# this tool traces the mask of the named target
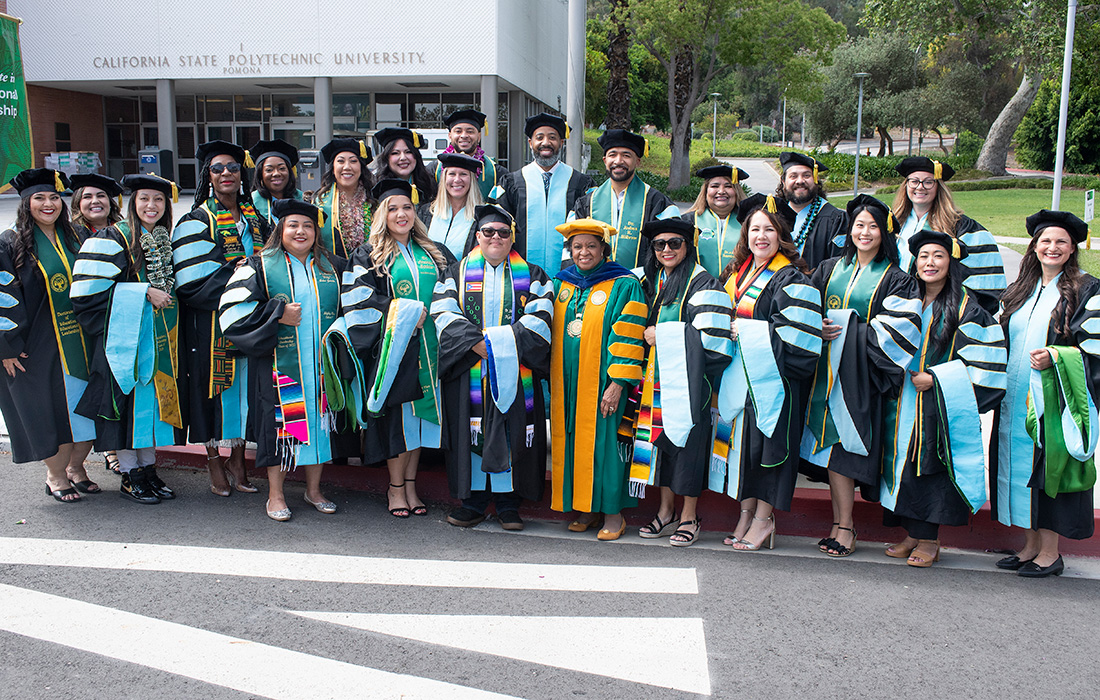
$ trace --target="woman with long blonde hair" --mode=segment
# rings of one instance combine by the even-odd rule
[[[462,154],[441,154],[439,160],[442,164],[442,179],[438,196],[429,204],[421,205],[418,209],[418,216],[426,225],[429,237],[438,244],[446,246],[455,257],[461,257],[474,246],[473,236],[476,223],[475,208],[484,203],[479,187],[475,186],[478,171],[482,163],[475,158]]]
[[[378,183],[373,190],[376,206],[367,242],[352,253],[342,282],[342,302],[348,336],[366,372],[365,419],[364,463],[370,464],[386,461],[390,476],[389,512],[398,518],[427,514],[427,509],[416,494],[415,481],[421,447],[441,448],[441,406],[439,388],[437,337],[428,310],[439,275],[456,260],[447,249],[432,242],[424,225],[416,215],[413,186],[405,180],[387,179]]]

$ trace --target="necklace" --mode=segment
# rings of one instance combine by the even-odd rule
[[[803,224],[794,242],[799,251],[801,251],[810,231],[814,221],[817,215],[823,207],[824,201],[821,197],[817,197],[810,206],[810,210],[806,220]]]

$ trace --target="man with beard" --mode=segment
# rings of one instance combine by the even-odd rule
[[[820,180],[821,174],[829,169],[810,156],[794,152],[781,152],[779,160],[784,172],[775,194],[785,199],[797,214],[792,235],[795,245],[812,270],[822,262],[841,253],[841,247],[848,229],[847,214],[827,202],[824,187]]]
[[[529,146],[534,154],[534,161],[520,169],[504,176],[502,184],[493,190],[491,196],[496,195],[498,203],[516,218],[516,240],[513,247],[530,263],[539,267],[552,277],[561,269],[562,255],[562,239],[555,227],[564,223],[576,200],[595,185],[592,178],[560,161],[561,149],[569,133],[569,127],[561,117],[542,113],[527,119],[525,129]]]
[[[481,147],[482,132],[486,122],[486,115],[474,109],[458,110],[443,120],[448,128],[449,145],[443,153],[459,153],[473,157],[482,162],[483,166],[477,176],[477,181],[483,199],[488,199],[492,190],[497,184],[497,171],[495,161],[484,153]],[[442,164],[437,160],[434,173],[437,182],[442,183]]]
[[[648,154],[648,142],[641,136],[622,129],[610,129],[598,138],[598,143],[604,151],[603,160],[610,178],[597,188],[578,198],[569,219],[592,218],[608,224],[617,231],[612,237],[612,260],[629,269],[639,268],[644,261],[648,243],[641,235],[642,225],[652,220],[680,218],[680,211],[667,196],[634,176],[641,159]]]

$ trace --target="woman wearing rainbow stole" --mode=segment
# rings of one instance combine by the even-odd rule
[[[144,504],[155,504],[175,497],[156,472],[156,447],[184,444],[186,440],[180,396],[179,338],[178,307],[175,300],[170,231],[173,222],[171,204],[179,198],[175,183],[153,175],[130,175],[122,181],[131,192],[126,218],[85,240],[73,270],[74,279],[70,295],[78,319],[92,345],[91,378],[77,411],[96,422],[96,446],[99,451],[115,450],[122,479],[119,493],[127,499]]]
[[[465,528],[483,521],[490,501],[495,500],[497,515],[504,529],[518,530],[524,527],[518,512],[521,500],[540,501],[545,484],[546,462],[545,406],[538,381],[549,373],[553,284],[538,266],[529,265],[513,247],[515,231],[513,217],[498,205],[483,205],[475,208],[477,230],[474,249],[458,263],[451,265],[436,285],[431,311],[439,338],[439,362],[449,447],[445,454],[451,494],[463,504],[449,515],[448,523]]]
[[[721,374],[731,359],[730,321],[731,301],[717,280],[696,262],[694,226],[678,218],[652,221],[644,225],[641,233],[649,242],[642,284],[648,303],[647,326],[642,334],[647,346],[644,379],[632,396],[625,420],[633,423],[634,449],[630,468],[629,495],[642,498],[647,485],[660,485],[660,507],[653,521],[639,531],[643,538],[657,538],[670,528],[675,530],[668,539],[673,546],[689,546],[696,541],[701,528],[696,512],[698,497],[706,483],[712,432],[710,402]],[[675,518],[675,495],[685,497],[679,519]]]
[[[613,228],[595,219],[579,219],[556,227],[565,237],[574,264],[557,273],[551,365],[552,509],[563,512],[578,511],[582,514],[569,525],[569,531],[580,532],[597,527],[597,540],[617,540],[626,529],[622,509],[636,506],[638,500],[627,492],[633,442],[632,435],[618,432],[630,396],[643,377],[644,343],[642,336],[648,311],[640,283],[630,271],[610,259]]]
[[[90,481],[83,465],[96,433],[93,422],[73,412],[86,387],[88,376],[88,347],[70,302],[71,271],[80,244],[61,195],[68,185],[65,175],[51,169],[23,170],[9,182],[21,195],[15,227],[0,234],[0,355],[6,372],[0,388],[0,405],[11,442],[12,459],[16,464],[44,460],[47,467],[46,492],[58,501],[69,503],[81,500],[77,490],[87,493],[99,492],[99,487]]]
[[[446,248],[435,244],[428,236],[426,227],[416,216],[413,200],[414,187],[404,180],[387,179],[376,184],[372,193],[378,202],[367,243],[352,253],[342,279],[342,301],[347,338],[364,371],[362,421],[365,427],[363,460],[366,465],[386,461],[390,476],[389,511],[397,518],[408,518],[410,514],[424,515],[428,512],[416,493],[415,480],[421,447],[438,448],[444,446],[439,381],[438,341],[433,321],[428,313],[438,277],[455,259]]]
[[[824,297],[825,314],[821,336],[825,342],[811,388],[805,429],[800,449],[804,469],[817,476],[827,469],[834,517],[831,533],[818,542],[819,550],[833,557],[846,557],[854,551],[856,540],[853,517],[855,483],[859,483],[864,500],[877,501],[884,443],[884,408],[886,400],[897,392],[921,340],[921,302],[917,281],[897,268],[897,223],[887,206],[869,195],[858,195],[847,205],[849,228],[842,255],[825,261],[812,274],[811,281]]]
[[[320,487],[323,465],[334,457],[354,454],[358,442],[357,425],[341,425],[327,404],[322,366],[321,339],[340,314],[340,276],[344,262],[324,249],[317,234],[321,224],[319,208],[297,200],[276,200],[271,207],[278,225],[260,254],[250,256],[234,273],[220,299],[219,321],[227,338],[253,361],[254,380],[251,385],[252,432],[257,438],[256,467],[267,467],[269,494],[266,509],[268,517],[281,522],[292,517],[282,488],[286,472],[304,464],[306,486],[304,501],[324,514],[335,513],[336,505],[324,497]]]
[[[200,144],[195,156],[202,164],[193,209],[178,221],[172,235],[175,283],[180,309],[181,345],[191,351],[184,354],[185,373],[188,378],[185,422],[188,426],[189,441],[206,445],[212,493],[228,498],[234,489],[252,494],[258,490],[248,482],[244,461],[248,408],[248,363],[224,337],[216,319],[222,292],[236,267],[261,248],[270,231],[267,221],[258,215],[245,192],[249,191],[247,167],[253,163],[242,147],[221,140]],[[218,445],[230,447],[230,457],[223,465]]]
[[[740,500],[741,510],[737,528],[723,543],[742,551],[756,551],[762,546],[773,548],[776,528],[773,509],[790,510],[799,464],[798,448],[803,426],[805,387],[817,367],[821,346],[821,295],[809,282],[807,266],[789,234],[797,216],[785,201],[758,193],[742,202],[737,213],[741,233],[732,258],[723,273],[724,286],[733,303],[735,316],[731,324],[735,356],[723,375],[718,403],[719,414],[710,471],[710,488]]]

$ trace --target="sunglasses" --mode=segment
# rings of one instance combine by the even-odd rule
[[[677,237],[672,239],[664,240],[654,240],[652,243],[652,247],[655,252],[662,252],[667,247],[674,251],[680,250],[686,241],[682,238]]]
[[[240,163],[232,162],[227,164],[221,163],[211,164],[209,167],[209,171],[213,174],[219,175],[227,171],[231,174],[235,174],[240,172],[241,168]]]
[[[488,238],[497,237],[503,239],[510,238],[511,234],[511,228],[496,228],[486,227],[479,229],[481,234]]]

